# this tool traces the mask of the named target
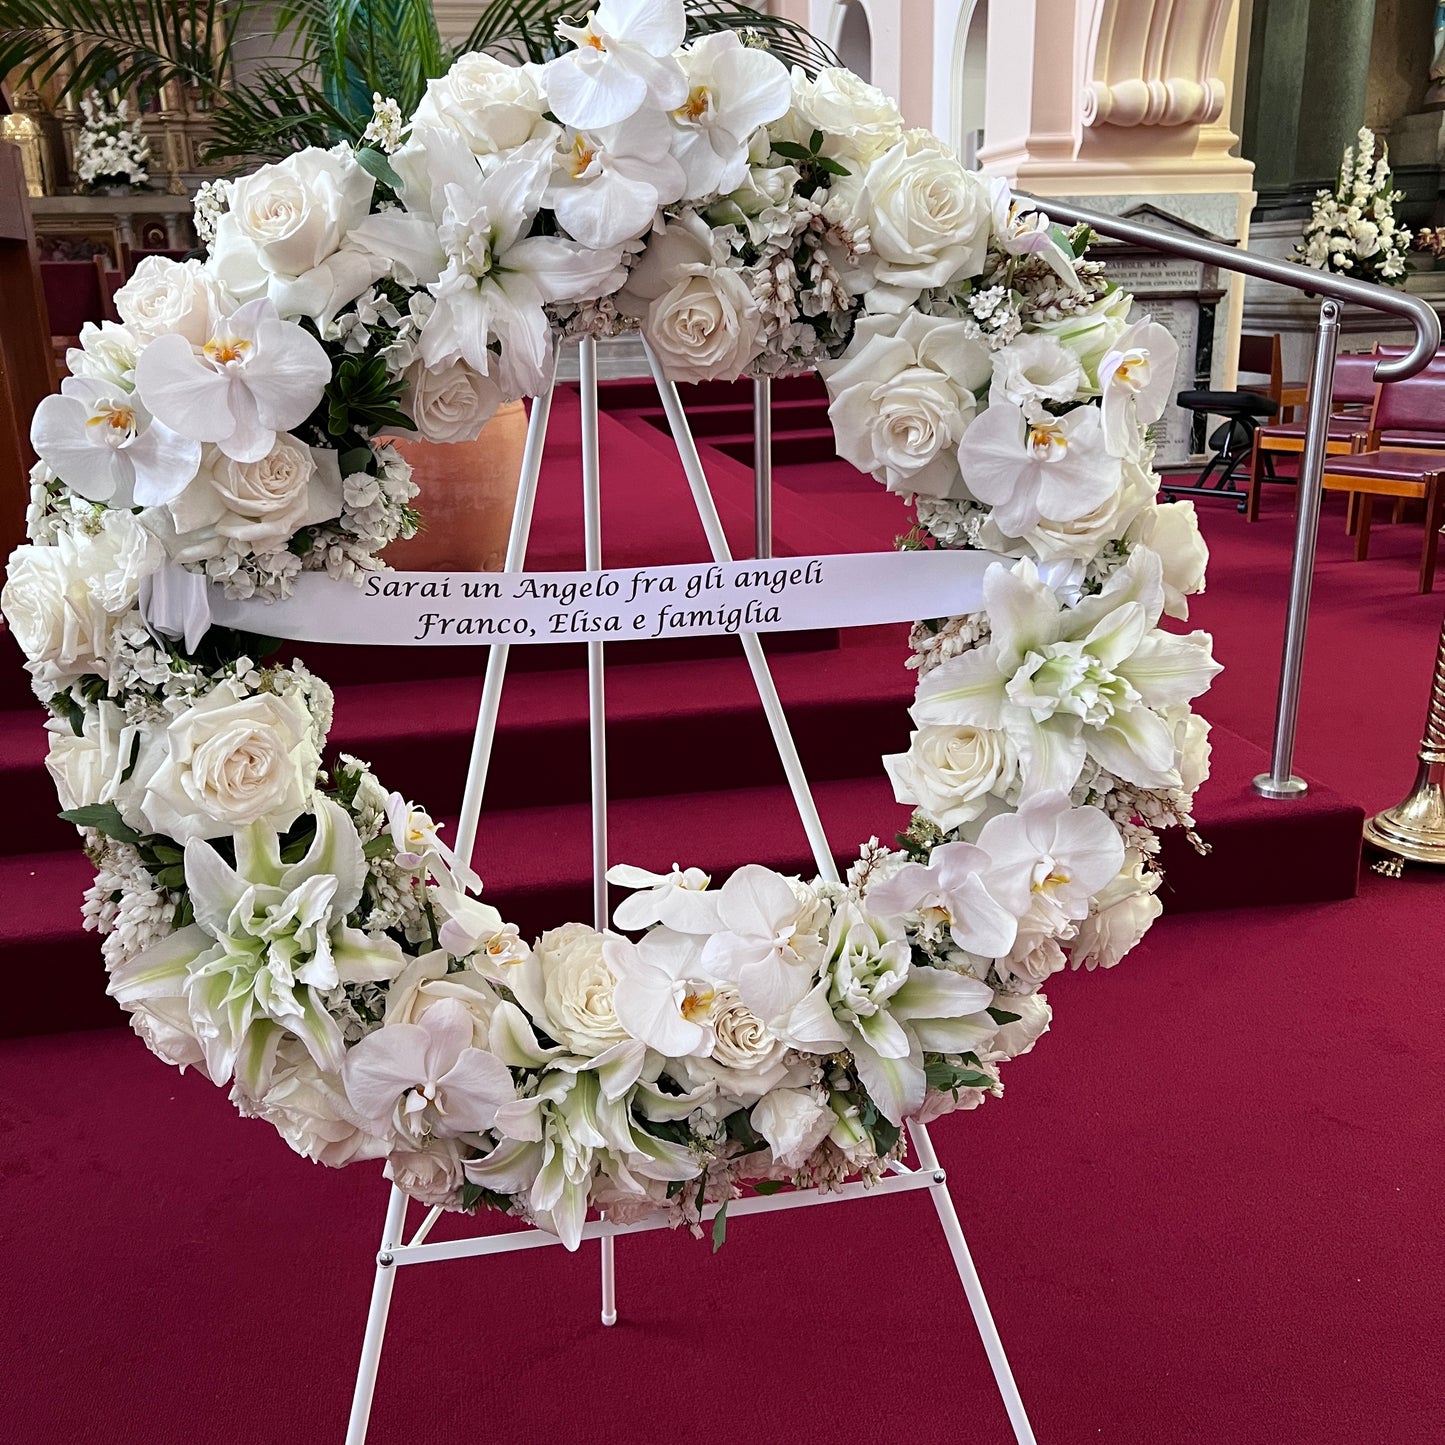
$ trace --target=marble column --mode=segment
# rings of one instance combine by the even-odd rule
[[[1350,145],[1363,121],[1375,7],[1374,0],[1311,0],[1309,11],[1309,42],[1304,59],[1294,171],[1295,186],[1312,191],[1334,181],[1345,146]]]

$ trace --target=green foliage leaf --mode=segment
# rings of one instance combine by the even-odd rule
[[[997,1025],[1002,1026],[1017,1021],[1021,1015],[991,1006],[985,1010]]]
[[[712,1232],[712,1251],[715,1255],[722,1247],[726,1239],[727,1201],[724,1201],[714,1218]]]
[[[759,1180],[753,1182],[751,1187],[758,1195],[769,1196],[779,1193],[789,1187],[786,1181],[776,1180]]]
[[[996,1081],[992,1077],[975,1069],[952,1064],[941,1058],[936,1058],[925,1062],[925,1075],[929,1086],[940,1092],[950,1092],[956,1099],[960,1088],[992,1088]]]
[[[133,844],[139,842],[142,835],[125,823],[114,803],[90,805],[60,812],[58,817],[79,827],[90,828],[118,841]]]
[[[378,149],[368,146],[357,149],[354,154],[358,164],[378,181],[398,193],[402,187],[401,179],[392,166],[387,156]]]
[[[363,848],[364,855],[368,860],[390,855],[394,850],[394,841],[389,833],[384,833],[366,843]]]
[[[814,152],[799,143],[784,141],[774,141],[772,145],[773,151],[786,158],[806,162],[812,160]]]

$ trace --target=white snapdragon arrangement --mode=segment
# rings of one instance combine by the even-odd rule
[[[1396,222],[1395,207],[1405,195],[1394,188],[1387,147],[1368,127],[1359,129],[1356,147],[1346,147],[1335,191],[1318,191],[1302,239],[1296,250],[1296,258],[1312,268],[1395,286],[1404,285],[1411,231]]]
[[[37,409],[31,542],[12,557],[2,604],[51,716],[49,768],[99,870],[85,917],[103,936],[111,990],[157,1055],[201,1071],[308,1157],[333,1165],[374,1158],[412,1196],[452,1208],[494,1207],[553,1231],[574,1248],[591,1207],[619,1221],[662,1210],[685,1224],[742,1190],[876,1178],[906,1147],[904,1127],[1000,1094],[1002,1064],[1030,1049],[1052,1017],[1041,987],[1060,968],[1116,965],[1159,914],[1159,831],[1184,826],[1208,766],[1207,726],[1189,708],[1217,672],[1207,634],[1165,627],[1202,588],[1206,555],[1190,503],[1160,504],[1147,439],[1173,384],[1175,345],[1084,257],[1084,241],[971,172],[876,90],[841,69],[807,75],[724,33],[685,43],[682,3],[605,0],[538,66],[468,54],[429,88],[404,137],[380,100],[373,145],[304,151],[211,191],[206,261],[146,261],[116,299],[122,322],[86,330],[62,392]],[[529,941],[477,895],[481,882],[425,813],[349,757],[322,771],[331,693],[302,667],[267,664],[258,639],[205,627],[205,589],[281,597],[304,569],[356,578],[415,525],[414,484],[384,436],[408,428],[440,441],[472,437],[499,402],[543,389],[561,336],[640,330],[670,378],[698,381],[817,367],[826,379],[839,453],[917,509],[905,546],[991,550],[982,611],[916,625],[914,739],[884,766],[914,818],[895,848],[869,841],[843,883],[786,876],[752,863],[717,881],[697,868],[611,870],[627,894],[606,931],[570,922]]]
[[[88,189],[111,187],[140,188],[149,180],[150,145],[142,130],[142,118],[129,116],[127,99],[121,98],[111,108],[96,93],[81,99],[83,123],[76,139],[74,159],[78,180]]]

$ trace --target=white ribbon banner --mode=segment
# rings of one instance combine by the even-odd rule
[[[315,574],[302,574],[290,598],[278,601],[227,599],[214,587],[210,603],[213,624],[289,640],[374,645],[538,644],[604,640],[672,638],[857,626],[962,615],[980,610],[984,574],[993,563],[1013,560],[982,551],[906,551],[567,572],[380,572],[367,575],[361,586]]]

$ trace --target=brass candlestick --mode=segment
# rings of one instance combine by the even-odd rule
[[[1420,746],[1418,772],[1410,794],[1400,803],[1365,822],[1365,842],[1385,856],[1372,865],[1375,872],[1398,879],[1407,861],[1445,866],[1445,623],[1442,624],[1423,739]]]

